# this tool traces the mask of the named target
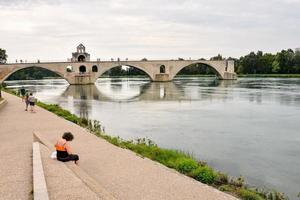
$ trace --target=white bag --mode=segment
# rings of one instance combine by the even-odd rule
[[[55,151],[53,152],[52,152],[50,156],[52,160],[53,159],[57,159],[57,152]]]

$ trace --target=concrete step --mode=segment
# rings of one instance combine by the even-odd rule
[[[102,199],[95,193],[67,167],[64,163],[54,160],[50,158],[51,151],[44,145],[40,145],[40,149],[42,160],[44,171],[45,178],[47,186],[49,197],[50,200],[73,199],[92,199],[90,200]]]
[[[51,150],[48,148],[54,145],[44,140],[35,133],[34,135],[35,141],[40,141],[41,143],[40,148],[44,171],[49,197],[50,200],[63,199],[89,199],[115,200],[115,198],[95,181],[95,180],[88,175],[78,166],[72,162],[68,162],[64,163],[50,158]]]

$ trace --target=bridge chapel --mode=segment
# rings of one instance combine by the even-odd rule
[[[77,47],[77,52],[72,53],[72,62],[81,62],[90,61],[90,54],[87,53],[85,49],[85,46],[83,44],[79,44]]]

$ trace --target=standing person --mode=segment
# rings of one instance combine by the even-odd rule
[[[35,112],[34,108],[36,99],[35,98],[31,92],[28,98],[29,103],[30,107],[30,111],[33,112]]]
[[[79,156],[75,154],[72,154],[72,150],[69,143],[75,138],[71,132],[65,132],[62,137],[63,138],[58,139],[56,144],[55,145],[56,150],[57,154],[57,160],[64,162],[73,161],[76,163],[74,164],[78,164]]]
[[[25,111],[29,110],[28,109],[29,101],[29,95],[27,92],[25,95],[25,105],[26,103]]]
[[[20,90],[20,94],[22,98],[22,102],[23,102],[25,97],[26,91],[23,85],[22,88]]]

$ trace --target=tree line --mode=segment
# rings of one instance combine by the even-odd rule
[[[236,72],[240,74],[300,74],[300,51],[294,51],[291,49],[283,50],[275,54],[267,53],[263,53],[261,50],[256,53],[252,52],[245,56],[243,56],[239,59],[235,59],[236,63]]]

